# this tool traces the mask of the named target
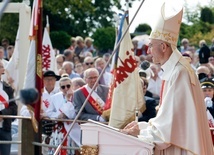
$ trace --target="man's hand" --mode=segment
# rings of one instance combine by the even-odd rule
[[[129,123],[125,128],[120,130],[122,133],[123,133],[137,137],[139,135],[140,131],[138,124],[138,123],[133,121],[134,122]]]
[[[61,113],[58,117],[58,119],[66,119],[67,118],[65,114],[63,113]]]

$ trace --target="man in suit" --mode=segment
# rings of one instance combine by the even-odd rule
[[[138,119],[138,121],[144,121],[148,122],[149,120],[150,119],[155,117],[156,115],[156,111],[155,107],[157,106],[156,100],[153,98],[146,96],[144,96],[144,98],[146,102],[146,109]],[[144,95],[145,95],[147,91],[148,84],[148,80],[146,78],[142,77],[141,76],[142,82],[143,91]]]
[[[108,87],[103,85],[97,84],[96,88],[95,89],[89,98],[86,105],[80,115],[79,119],[84,120],[86,120],[91,119],[96,121],[100,121],[104,122],[106,120],[101,116],[102,114],[104,105],[107,98],[109,88]],[[85,101],[85,100],[91,91],[99,76],[99,73],[97,69],[95,68],[90,68],[84,71],[84,78],[86,83],[87,84],[74,92],[74,97],[73,99],[76,112],[78,113],[80,109]]]
[[[8,102],[9,99],[13,99],[14,97],[13,95],[14,91],[7,83],[1,80],[1,75],[4,74],[5,69],[4,68],[2,61],[0,60],[0,98],[0,115],[17,115],[17,106],[15,102],[14,101]],[[12,119],[6,118],[1,118],[0,116],[0,141],[10,141],[12,140],[11,131],[11,125]],[[10,155],[10,150],[11,144],[0,144],[0,154],[3,155]]]

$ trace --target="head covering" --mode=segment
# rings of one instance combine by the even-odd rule
[[[214,80],[211,78],[207,78],[201,82],[201,87],[202,89],[207,88],[214,88]]]
[[[203,44],[199,51],[199,60],[200,64],[208,63],[210,61],[208,60],[210,56],[210,51],[209,47],[205,44]]]
[[[166,17],[166,11],[165,13],[166,7],[165,9],[165,4],[164,2],[161,8],[161,12],[156,24],[154,26],[150,35],[150,39],[156,39],[168,42],[169,43],[175,47],[177,46],[177,43],[180,29],[181,21],[182,21],[183,9],[182,9],[175,15],[168,17]]]
[[[43,77],[55,77],[57,81],[60,79],[60,76],[56,75],[53,71],[49,70],[48,70],[44,72]]]

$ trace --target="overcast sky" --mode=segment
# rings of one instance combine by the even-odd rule
[[[142,23],[146,23],[150,25],[152,28],[152,26],[156,20],[155,20],[157,16],[157,13],[159,13],[158,9],[160,9],[160,7],[163,2],[163,0],[145,0],[139,12],[133,22],[130,28],[130,33],[134,32],[135,28],[140,24]],[[186,1],[188,8],[192,8],[192,9],[196,8],[197,4],[199,4],[202,6],[207,5],[211,0],[173,0],[168,0],[175,9],[180,7],[177,6],[183,6]],[[132,8],[129,9],[130,18],[129,22],[132,19],[139,6],[142,1],[143,0],[137,1],[139,0],[136,0],[133,4]],[[125,2],[125,0],[121,0],[121,4],[124,6]],[[123,7],[123,8],[127,8],[125,7]],[[118,10],[117,12],[119,12]],[[185,13],[185,10],[184,11]]]

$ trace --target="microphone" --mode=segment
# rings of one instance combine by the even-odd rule
[[[146,70],[150,67],[150,63],[146,60],[144,60],[140,65],[140,66],[142,70]]]
[[[149,62],[146,60],[144,60],[140,65],[141,70],[140,68],[139,72],[139,76],[142,77],[146,78],[148,80],[152,77],[150,76],[154,76],[154,74],[152,70],[150,68],[150,62]]]
[[[39,94],[37,89],[35,88],[26,88],[28,89],[24,89],[20,90],[20,96],[19,98],[22,103],[26,105],[32,104],[36,102],[39,98]]]
[[[20,95],[7,101],[1,102],[2,103],[6,103],[6,102],[8,103],[13,101],[20,100],[23,104],[27,105],[31,105],[36,102],[39,98],[39,94],[37,89],[33,88],[26,88],[28,89],[24,89],[20,90],[19,94]]]

